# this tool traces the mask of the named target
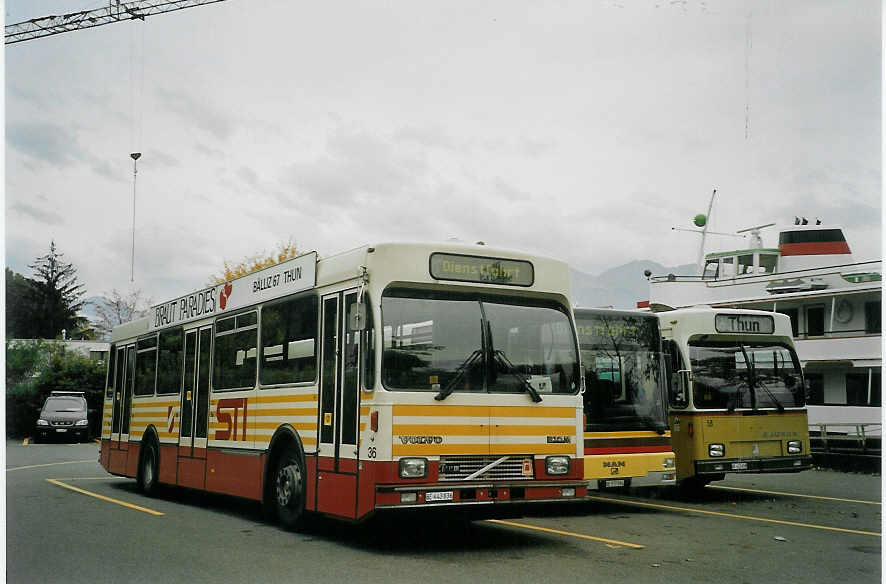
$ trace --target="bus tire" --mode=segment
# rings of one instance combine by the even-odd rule
[[[152,438],[143,444],[141,451],[137,481],[140,489],[143,493],[150,496],[156,494],[158,483],[157,479],[158,473],[158,451],[156,443]]]
[[[684,493],[691,496],[696,496],[704,492],[705,488],[714,478],[712,477],[704,477],[696,475],[682,480],[679,486]]]
[[[305,526],[305,503],[306,481],[305,469],[298,451],[293,448],[289,448],[278,458],[273,475],[273,482],[271,486],[274,510],[279,521],[284,528],[291,531],[297,530]]]

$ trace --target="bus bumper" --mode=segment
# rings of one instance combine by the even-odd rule
[[[767,458],[705,460],[695,461],[695,474],[700,476],[711,475],[720,475],[725,472],[734,473],[779,473],[798,472],[810,469],[812,465],[812,455],[798,455]]]
[[[670,469],[665,471],[650,471],[644,475],[627,477],[620,478],[616,477],[592,480],[588,481],[588,490],[603,490],[615,488],[630,487],[655,487],[676,485],[676,473],[674,469]]]
[[[583,500],[587,494],[586,483],[579,481],[527,483],[508,483],[440,484],[408,486],[401,485],[379,486],[376,492],[376,509],[448,507],[463,506],[506,505],[520,503],[563,502]]]

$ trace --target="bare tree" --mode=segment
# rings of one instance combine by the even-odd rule
[[[150,298],[143,297],[142,290],[136,289],[124,294],[114,288],[110,293],[106,293],[98,300],[94,302],[96,314],[98,318],[94,328],[104,337],[108,337],[114,327],[146,315],[152,303]]]

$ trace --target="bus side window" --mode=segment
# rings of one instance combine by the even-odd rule
[[[365,328],[361,331],[363,348],[361,355],[363,361],[362,366],[362,384],[365,391],[370,392],[374,390],[375,386],[375,358],[376,344],[372,314],[372,307],[369,299],[369,295],[365,294],[363,300],[366,307],[365,323],[364,324]]]
[[[689,375],[679,350],[679,347],[675,341],[667,339],[662,339],[662,345],[667,363],[668,394],[670,405],[677,408],[685,408],[688,404],[688,385]]]

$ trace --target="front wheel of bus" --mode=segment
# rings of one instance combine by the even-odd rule
[[[274,478],[274,498],[277,516],[284,527],[289,530],[296,530],[303,526],[304,522],[305,492],[305,475],[303,466],[297,453],[293,451],[289,451],[281,456],[276,467]]]

